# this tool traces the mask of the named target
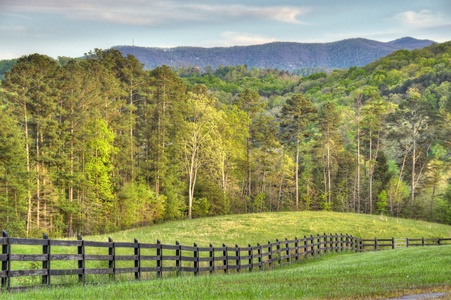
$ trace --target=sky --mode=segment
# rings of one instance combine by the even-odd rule
[[[246,0],[65,0],[0,0],[0,59],[9,59],[35,53],[44,54],[55,58],[59,56],[80,57],[86,53],[97,48],[106,49],[119,45],[132,45],[146,47],[160,47],[167,48],[180,46],[221,47],[252,45],[280,41],[307,43],[322,43],[360,37],[385,42],[408,36],[420,39],[429,39],[438,42],[451,41],[451,0],[264,0],[260,1]]]

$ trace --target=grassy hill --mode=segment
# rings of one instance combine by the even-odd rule
[[[153,226],[118,232],[106,235],[84,237],[89,240],[106,240],[109,235],[116,241],[131,241],[135,238],[142,242],[154,242],[158,239],[164,244],[173,244],[177,241],[184,245],[191,245],[196,242],[199,246],[207,246],[211,243],[215,245],[225,244],[254,245],[277,239],[300,237],[325,233],[337,233],[348,234],[364,238],[388,238],[392,237],[399,238],[409,237],[414,238],[451,237],[451,226],[434,223],[372,215],[330,212],[318,212],[305,211],[301,212],[289,212],[231,215],[170,222]]]
[[[127,299],[259,299],[267,298],[280,299],[358,299],[399,297],[403,295],[437,292],[443,293],[444,297],[451,295],[451,245],[437,247],[415,247],[375,252],[355,253],[350,252],[327,254],[318,258],[302,260],[298,263],[281,266],[269,271],[248,273],[234,273],[226,275],[197,276],[185,275],[178,277],[169,277],[162,280],[121,281],[85,286],[77,284],[67,287],[55,287],[10,294],[0,292],[0,299],[106,299],[110,298]],[[209,243],[244,244],[249,243],[254,245],[278,238],[301,236],[324,232],[345,233],[363,237],[451,237],[451,226],[404,219],[390,218],[381,216],[328,212],[283,212],[225,216],[173,222],[110,234],[115,241],[129,241],[136,237],[142,242],[152,242],[159,238],[162,243],[172,244],[177,240],[186,245],[196,242],[201,246]],[[107,236],[86,236],[85,240],[105,240]]]
[[[451,264],[451,246],[420,247],[374,252],[330,254],[318,258],[305,260],[298,263],[281,267],[270,271],[222,275],[173,277],[160,280],[129,281],[87,286],[80,285],[32,290],[23,293],[7,294],[0,293],[0,299],[169,299],[336,299],[385,299],[399,297],[406,295],[430,293],[440,293],[442,299],[448,299],[451,295],[451,268],[447,267]]]

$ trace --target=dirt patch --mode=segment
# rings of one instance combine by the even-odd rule
[[[397,298],[393,298],[387,300],[411,300],[430,299],[451,299],[451,295],[447,293],[443,292],[439,292],[435,293],[429,293],[417,294],[407,295]]]

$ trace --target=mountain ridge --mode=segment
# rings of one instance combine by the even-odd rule
[[[241,65],[246,65],[250,68],[270,68],[291,71],[304,68],[344,69],[354,66],[360,67],[370,63],[397,50],[409,50],[420,49],[437,43],[431,40],[421,40],[410,37],[405,37],[387,42],[383,42],[362,38],[354,38],[325,43],[274,42],[260,45],[202,48],[204,47],[183,46],[168,48],[129,46],[115,46],[111,48],[121,51],[123,55],[133,54],[148,70],[163,65],[177,68],[194,66],[204,69],[208,66],[216,69],[220,66]]]

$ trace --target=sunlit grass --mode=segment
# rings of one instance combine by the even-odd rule
[[[154,243],[158,240],[165,244],[173,244],[177,241],[184,245],[191,245],[195,243],[201,246],[226,244],[231,245],[237,244],[241,246],[261,244],[280,239],[308,236],[312,234],[335,233],[347,234],[363,238],[402,238],[409,237],[414,238],[451,237],[451,226],[440,224],[381,216],[330,212],[281,212],[277,213],[268,213],[222,216],[170,222],[158,225],[113,233],[105,235],[85,237],[84,239],[106,241],[108,236],[112,237],[114,241],[131,241],[135,238],[141,242]]]
[[[237,245],[244,247],[250,244],[254,246],[259,242],[262,246],[269,241],[288,239],[326,233],[341,233],[363,238],[403,238],[407,237],[414,238],[451,237],[451,226],[382,216],[328,212],[282,212],[280,213],[268,213],[224,216],[177,221],[104,235],[82,237],[86,240],[107,241],[109,236],[116,242],[131,242],[135,239],[142,243],[155,243],[159,240],[164,244],[173,244],[178,241],[183,245],[189,246],[195,243],[203,248],[210,245],[220,246],[224,243],[229,246]],[[176,274],[164,273],[165,279],[150,283],[110,283],[108,275],[88,275],[87,282],[91,283],[100,282],[106,286],[88,286],[94,299],[96,291],[102,291],[107,287],[114,287],[120,290],[126,286],[145,285],[148,290],[160,285],[164,288],[168,280],[170,289],[172,284],[181,291],[188,297],[190,289],[184,285],[200,285],[198,288],[212,284],[221,286],[227,282],[226,292],[236,286],[239,291],[249,290],[249,298],[276,297],[268,288],[277,289],[272,285],[283,286],[288,289],[294,289],[291,294],[284,292],[287,298],[298,297],[304,289],[299,290],[299,284],[312,291],[304,295],[317,295],[323,297],[328,295],[312,289],[315,284],[321,284],[325,281],[337,282],[340,295],[361,295],[352,287],[344,287],[340,280],[355,280],[360,271],[372,264],[371,256],[388,262],[389,250],[381,253],[370,254],[366,260],[347,262],[349,266],[342,265],[353,255],[341,255],[334,257],[327,263],[340,266],[321,266],[321,260],[310,260],[295,266],[293,270],[315,267],[324,270],[332,268],[335,273],[344,275],[338,278],[317,279],[319,275],[312,271],[309,278],[300,277],[299,281],[286,285],[292,276],[286,267],[268,272],[239,275],[236,283],[233,275],[227,275],[222,280],[220,274],[213,275],[211,280],[202,277],[198,279],[191,275],[185,274],[180,278],[172,278]],[[387,265],[381,264],[374,271],[376,275],[391,279],[388,286],[394,290],[406,288],[396,285],[392,286],[391,277],[393,272],[400,272],[402,266],[393,266],[381,273]],[[13,245],[12,252],[16,254],[40,254],[42,250],[42,246],[33,246]],[[18,277],[12,279],[12,286],[39,285],[40,276],[33,277]],[[41,262],[12,262],[12,269],[41,269]],[[52,284],[77,284],[77,276],[52,276]],[[77,269],[76,261],[53,261],[51,269]],[[439,251],[451,252],[449,246],[439,250],[435,247],[428,247],[417,251],[430,256]],[[108,261],[87,261],[86,268],[108,268]],[[444,261],[433,261],[428,268],[436,270],[438,277],[442,276]],[[52,253],[76,253],[76,247],[52,247]],[[108,249],[88,247],[85,251],[92,254],[108,254]],[[205,295],[204,298],[227,297],[222,289]],[[359,285],[368,285],[367,278],[377,280],[365,273],[362,278],[358,279]],[[133,249],[117,249],[117,255],[133,255]],[[439,280],[424,286],[436,288],[438,282],[449,286],[449,281]],[[117,267],[133,267],[133,262],[122,262],[117,262]],[[132,280],[133,274],[116,276],[120,280]],[[277,274],[282,274],[279,279],[273,279],[275,283],[265,282],[265,278],[272,278]],[[230,298],[234,296],[247,298],[247,295],[232,292]],[[173,294],[162,292],[165,297],[178,298]],[[146,274],[144,278],[155,279],[155,274]],[[156,261],[142,263],[146,266],[154,266]],[[193,287],[192,295],[203,294]],[[260,286],[259,290],[254,290],[254,279]],[[155,255],[142,249],[142,255]],[[410,262],[403,267],[408,269],[414,266]],[[369,293],[374,287],[370,284],[367,289]],[[176,255],[174,253],[166,251],[165,255]],[[135,296],[142,295],[140,291],[136,291]],[[47,293],[59,293],[51,289]],[[151,295],[159,295],[160,291],[156,291]],[[83,288],[75,286],[74,290]]]
[[[306,260],[299,263],[269,271],[228,275],[194,276],[158,280],[117,282],[110,284],[51,288],[12,294],[2,296],[9,299],[107,299],[111,298],[118,299],[263,299],[267,298],[278,299],[344,299],[398,297],[402,295],[428,291],[451,291],[451,253],[451,246],[423,247],[361,253],[329,254],[319,258]]]

